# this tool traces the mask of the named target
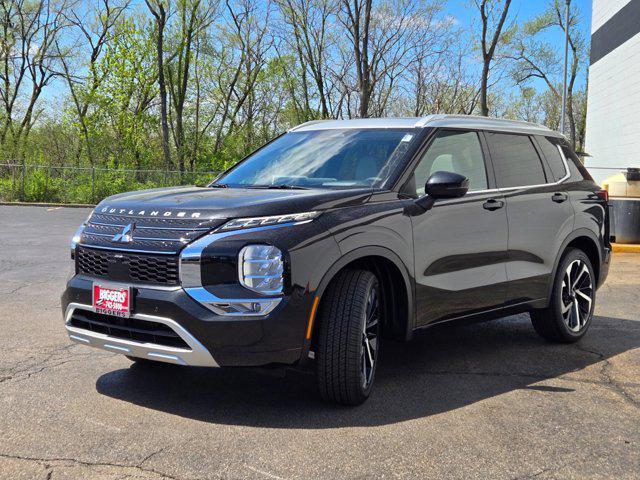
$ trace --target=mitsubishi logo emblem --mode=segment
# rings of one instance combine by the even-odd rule
[[[135,223],[132,223],[125,226],[120,233],[115,234],[112,239],[112,242],[125,243],[129,243],[133,241],[132,235],[135,228]]]

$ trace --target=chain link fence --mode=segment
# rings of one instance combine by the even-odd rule
[[[35,202],[96,204],[105,197],[124,192],[152,188],[185,185],[204,186],[211,182],[220,172],[207,171],[185,172],[170,170],[120,169],[96,167],[56,166],[46,165],[29,165],[14,163],[0,163],[0,202]]]

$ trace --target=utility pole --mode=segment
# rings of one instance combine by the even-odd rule
[[[564,135],[565,131],[566,101],[567,101],[567,89],[568,67],[568,57],[569,35],[570,6],[571,0],[566,0],[565,21],[565,41],[564,64],[564,75],[562,95],[561,123],[561,133]]]

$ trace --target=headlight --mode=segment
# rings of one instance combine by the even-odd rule
[[[297,224],[309,222],[321,214],[321,212],[313,211],[309,212],[271,216],[259,217],[255,217],[235,219],[229,221],[220,228],[222,230],[240,229],[289,223],[295,223]]]
[[[84,222],[76,231],[74,235],[71,240],[71,248],[72,256],[74,252],[77,245],[80,241],[81,236],[85,226]]]
[[[282,293],[284,284],[283,277],[283,262],[282,253],[278,248],[268,245],[250,245],[245,247],[240,251],[238,265],[240,283],[245,287],[255,292],[267,295],[274,295]]]
[[[71,250],[71,259],[74,259],[75,252],[77,244],[80,242],[81,236],[94,211],[93,209],[86,220],[79,226],[71,240],[70,248]]]

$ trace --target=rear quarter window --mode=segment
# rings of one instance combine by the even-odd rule
[[[584,166],[582,162],[572,148],[566,145],[562,145],[562,149],[568,164],[570,172],[573,178],[581,179],[586,180],[593,181],[593,178]]]
[[[540,148],[547,161],[552,177],[550,181],[556,182],[562,180],[568,173],[566,169],[564,161],[560,153],[558,146],[545,137],[537,137]]]
[[[529,136],[521,135],[486,132],[498,186],[504,188],[545,184],[547,181],[542,162]]]

